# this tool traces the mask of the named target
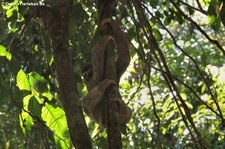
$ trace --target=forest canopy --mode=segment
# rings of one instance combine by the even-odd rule
[[[222,149],[225,145],[225,29],[225,0],[107,0],[35,0],[31,2],[26,0],[2,0],[0,7],[0,120],[0,149],[5,148],[52,148],[56,149],[81,148],[112,148],[117,145],[121,148],[135,149],[158,148],[211,148]],[[98,130],[100,126],[87,116],[82,110],[80,102],[90,91],[84,83],[85,79],[82,75],[82,67],[91,61],[93,67],[93,49],[98,41],[106,36],[114,36],[117,49],[126,44],[124,39],[118,43],[110,20],[114,20],[126,37],[129,45],[130,61],[125,73],[120,77],[115,79],[116,61],[121,56],[118,50],[113,50],[114,54],[111,59],[115,60],[112,67],[104,64],[104,68],[111,72],[104,72],[104,79],[120,80],[119,85],[106,89],[106,97],[112,97],[116,94],[121,94],[119,102],[131,108],[132,114],[130,121],[123,128],[112,125],[113,117],[109,112],[107,123],[112,124],[102,131]],[[105,42],[107,51],[112,46]],[[123,54],[124,61],[129,55]],[[120,138],[113,138],[116,134]],[[104,20],[108,25],[104,26]]]

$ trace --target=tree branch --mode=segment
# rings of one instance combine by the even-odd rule
[[[122,149],[122,145],[121,134],[119,116],[119,108],[117,104],[112,100],[115,98],[121,98],[119,95],[119,91],[117,86],[110,86],[107,90],[104,98],[108,99],[107,114],[107,135],[110,149]],[[99,15],[99,23],[101,27],[101,33],[102,36],[106,36],[110,35],[113,36],[112,26],[108,23],[107,23],[102,26],[101,26],[101,22],[106,19],[111,19],[112,17],[112,7],[114,0],[97,0],[97,4]],[[115,46],[113,41],[110,41],[107,45],[106,49],[105,50],[105,70],[104,79],[111,79],[116,81],[117,79],[116,65],[115,58]]]
[[[180,2],[188,7],[192,9],[200,12],[206,15],[207,15],[207,12],[204,10],[200,8],[199,9],[192,6],[187,3],[180,0],[178,1]]]
[[[53,53],[56,71],[57,73],[59,85],[62,93],[63,104],[66,115],[68,125],[71,139],[76,149],[91,149],[92,147],[86,124],[84,118],[77,91],[75,87],[77,83],[75,81],[73,69],[70,58],[68,39],[69,19],[69,15],[71,8],[72,4],[72,0],[62,0],[58,2],[55,8],[43,7],[38,7],[36,12],[37,16],[43,19],[45,23],[52,41]]]
[[[146,30],[143,29],[143,30],[148,41],[151,49],[158,63],[161,70],[165,69],[166,73],[166,77],[164,74],[163,76],[174,98],[178,108],[182,117],[182,119],[190,133],[193,139],[195,140],[195,138],[191,131],[190,126],[189,128],[188,122],[189,122],[192,127],[194,130],[197,136],[198,141],[194,141],[197,143],[198,142],[199,143],[199,147],[203,149],[206,148],[204,141],[201,136],[201,135],[196,126],[191,116],[191,114],[187,105],[180,94],[180,93],[175,83],[170,70],[168,66],[164,55],[161,49],[160,49],[156,39],[155,38],[153,34],[152,28],[149,22],[146,18],[141,4],[140,2],[136,2],[135,5],[136,11],[138,12],[137,14],[140,20],[142,20],[144,25],[145,25]],[[181,108],[182,106],[182,110]]]
[[[211,92],[210,86],[201,70],[199,66],[193,57],[191,56],[183,49],[178,45],[174,36],[173,35],[166,27],[162,22],[160,19],[160,18],[154,16],[148,9],[147,7],[146,9],[151,16],[157,19],[162,26],[167,32],[170,36],[173,41],[175,46],[186,56],[192,61],[200,75],[205,83],[210,95],[211,95],[212,98],[219,112],[219,114],[205,103],[204,101],[200,100],[204,105],[216,114],[220,117],[223,124],[225,124],[225,121],[223,117],[223,113],[216,99],[215,94],[213,94],[212,90]]]
[[[210,42],[214,44],[220,49],[223,54],[224,55],[225,55],[225,51],[218,41],[211,38],[198,24],[183,12],[176,4],[173,0],[170,0],[171,2],[174,6],[181,14],[183,17],[189,21],[202,33],[209,41]]]

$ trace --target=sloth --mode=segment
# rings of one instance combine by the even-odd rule
[[[119,82],[121,77],[127,68],[129,64],[130,60],[129,46],[128,41],[125,35],[116,22],[109,19],[105,19],[101,24],[102,25],[108,22],[111,26],[113,31],[113,36],[103,36],[95,45],[93,50],[92,61],[91,63],[85,65],[82,69],[82,75],[83,79],[88,91],[87,95],[81,99],[81,105],[83,108],[85,113],[88,115],[90,119],[99,124],[101,131],[106,127],[106,117],[107,99],[104,98],[104,94],[108,87],[114,84],[117,88],[119,86]],[[116,70],[117,80],[104,79],[105,55],[105,50],[107,45],[111,41],[115,42],[116,46],[117,59],[116,60]],[[118,110],[119,116],[119,121],[121,125],[128,123],[131,117],[132,113],[131,108],[126,105],[122,99],[121,95],[119,93],[119,97],[109,100],[117,103],[119,111]]]

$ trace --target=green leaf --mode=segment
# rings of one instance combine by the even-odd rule
[[[169,106],[171,102],[171,99],[169,98],[167,99],[166,100],[163,105],[162,108],[162,110],[168,109]]]
[[[68,148],[68,147],[70,143],[68,135],[68,128],[66,119],[64,111],[61,108],[57,107],[56,108],[49,104],[46,104],[42,109],[42,115],[41,113],[42,118],[46,123],[46,124],[49,128],[55,132],[55,141],[63,148]],[[68,138],[68,140],[66,139],[65,141],[65,138]]]
[[[6,14],[7,18],[9,18],[13,15],[14,11],[17,12],[18,12],[18,6],[16,4],[18,2],[13,3],[15,4],[14,6],[10,5],[5,5],[1,6],[4,7],[2,8],[6,10]]]
[[[34,96],[31,94],[32,95],[28,95],[23,98],[23,106],[24,110],[28,111],[28,107],[30,99]]]
[[[29,111],[36,116],[41,117],[41,109],[42,107],[34,96],[29,100],[28,109]]]
[[[39,74],[35,72],[32,72],[28,74],[29,78],[29,81],[31,86],[36,92],[41,93],[48,92],[49,88],[48,90],[48,83],[45,78],[40,75]]]
[[[216,16],[214,15],[209,15],[208,18],[209,23],[212,24],[215,22],[216,18]]]
[[[4,56],[10,61],[12,57],[12,55],[6,51],[6,48],[4,46],[0,45],[0,56]]]
[[[219,31],[220,27],[220,23],[221,25],[220,20],[220,19],[214,15],[209,15],[208,18],[209,22],[211,26],[215,31]]]
[[[153,29],[153,32],[155,37],[157,41],[161,41],[163,39],[161,33],[160,34],[159,30]]]
[[[33,121],[31,116],[26,112],[22,111],[20,115],[21,115],[20,118],[20,125],[22,129],[24,134],[26,134],[28,130],[29,131],[30,131],[33,124]]]
[[[174,116],[175,115],[175,111],[173,110],[170,111],[165,114],[165,119],[168,120]]]
[[[23,70],[22,69],[18,72],[17,76],[16,81],[17,79],[17,86],[18,86],[20,90],[26,90],[30,91],[30,86],[27,76]]]
[[[31,116],[30,116],[28,112],[25,111],[28,111],[28,106],[30,99],[34,96],[32,95],[28,95],[24,97],[23,100],[23,106],[24,110],[21,111],[20,118],[20,125],[22,129],[24,134],[26,134],[28,130],[29,131],[30,131],[32,126],[33,126],[33,120]]]

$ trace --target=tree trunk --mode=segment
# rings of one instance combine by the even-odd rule
[[[85,122],[78,94],[76,88],[76,84],[75,77],[69,54],[69,43],[68,39],[69,20],[69,16],[72,4],[72,0],[62,0],[57,3],[56,8],[42,7],[37,7],[36,12],[37,17],[42,18],[48,30],[50,37],[52,41],[53,53],[56,71],[57,73],[59,85],[62,93],[62,100],[64,108],[66,115],[70,135],[72,142],[76,149],[91,149],[92,147],[90,136],[89,137],[87,126]]]

